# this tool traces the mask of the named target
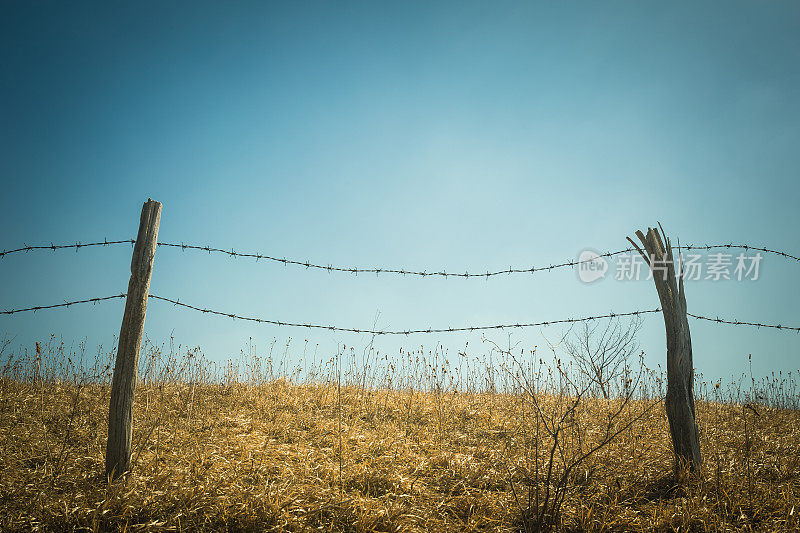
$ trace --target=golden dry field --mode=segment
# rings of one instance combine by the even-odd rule
[[[193,350],[145,346],[140,363],[140,378],[136,393],[132,471],[110,485],[103,475],[109,399],[109,354],[100,354],[87,364],[83,347],[70,351],[53,340],[7,360],[0,390],[0,527],[4,531],[534,531],[787,531],[800,529],[800,410],[769,405],[793,400],[794,380],[746,383],[749,390],[724,393],[713,385],[705,387],[696,407],[704,462],[701,473],[676,480],[666,415],[658,393],[658,377],[645,372],[634,397],[604,400],[595,395],[575,396],[546,362],[527,377],[508,366],[501,385],[479,387],[479,378],[422,349],[401,355],[403,365],[349,357],[347,350],[325,362],[308,363],[303,379],[286,367],[275,373],[273,360],[249,354],[223,368],[214,368]],[[753,402],[738,401],[758,391]]]

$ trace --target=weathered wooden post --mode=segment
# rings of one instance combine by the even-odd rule
[[[159,202],[149,199],[143,205],[137,239],[134,247],[131,264],[131,272],[111,388],[109,414],[108,437],[106,453],[106,475],[109,480],[113,479],[128,471],[130,467],[132,436],[133,407],[139,356],[145,319],[149,289],[155,253],[162,206]]]
[[[628,239],[643,257],[651,269],[662,308],[666,332],[667,356],[667,390],[665,402],[675,457],[675,472],[677,477],[686,468],[691,471],[699,470],[701,463],[698,429],[696,422],[693,389],[694,369],[691,342],[682,272],[678,273],[677,283],[671,245],[659,222],[660,233],[654,228],[648,228],[646,237],[641,231],[635,231],[647,254],[632,239]]]

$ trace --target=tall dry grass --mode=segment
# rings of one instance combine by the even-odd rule
[[[0,528],[4,531],[26,530],[229,531],[523,531],[535,528],[574,531],[787,531],[800,529],[800,419],[796,375],[781,373],[759,381],[746,376],[731,385],[698,381],[697,404],[704,464],[701,475],[678,481],[671,476],[673,458],[662,404],[664,381],[659,371],[643,371],[631,395],[631,374],[622,372],[608,399],[595,394],[552,353],[486,345],[449,354],[440,346],[381,355],[371,344],[361,350],[343,346],[334,354],[323,355],[306,343],[299,348],[274,343],[260,350],[250,341],[239,356],[221,364],[209,363],[198,348],[144,343],[136,393],[132,473],[109,485],[103,475],[112,351],[98,350],[87,356],[85,345],[66,347],[52,336],[46,343],[4,354],[0,386]],[[562,503],[536,520],[546,493],[559,492]],[[619,429],[618,433],[575,465],[576,460]]]

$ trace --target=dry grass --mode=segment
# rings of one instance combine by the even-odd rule
[[[189,352],[177,361],[173,354],[144,364],[135,404],[134,471],[111,485],[103,478],[109,397],[108,371],[98,359],[89,370],[52,344],[35,355],[19,357],[6,367],[0,386],[0,524],[1,530],[254,531],[485,531],[524,531],[528,491],[542,481],[533,465],[548,449],[534,442],[530,408],[524,394],[425,386],[425,376],[417,373],[419,388],[388,386],[390,379],[340,373],[333,359],[327,362],[328,376],[307,383],[266,374],[226,372],[224,380],[203,375],[204,364]],[[783,531],[800,529],[800,411],[758,405],[702,401],[697,404],[705,464],[701,475],[677,483],[671,476],[672,456],[663,406],[642,399],[632,403],[623,415],[632,425],[572,473],[562,511],[549,525],[564,531]],[[582,402],[574,425],[591,444],[620,400],[591,399]],[[541,404],[557,410],[558,397],[550,395]],[[267,363],[250,354],[248,365]]]

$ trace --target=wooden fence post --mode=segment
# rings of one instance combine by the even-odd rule
[[[134,247],[131,264],[131,272],[112,382],[110,398],[108,434],[106,453],[106,475],[109,480],[116,478],[129,470],[131,453],[133,408],[139,356],[143,332],[150,283],[156,247],[162,204],[149,198],[143,205],[137,239]]]
[[[644,252],[631,238],[627,238],[643,257],[651,269],[662,308],[666,332],[667,356],[667,391],[665,402],[675,457],[675,472],[677,477],[686,468],[691,471],[697,471],[701,464],[698,429],[696,422],[693,389],[694,369],[691,342],[682,272],[679,273],[677,283],[671,245],[659,222],[660,233],[654,228],[648,228],[646,237],[641,231],[635,231],[644,248]]]

